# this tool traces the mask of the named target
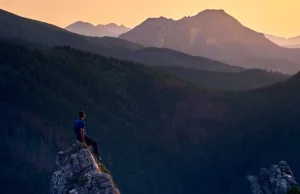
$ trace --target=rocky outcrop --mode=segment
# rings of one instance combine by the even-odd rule
[[[57,171],[53,173],[51,181],[50,189],[49,193],[52,194],[119,194],[119,190],[117,188],[108,172],[103,165],[96,160],[93,155],[90,149],[82,146],[81,142],[75,142],[72,147],[65,151],[61,151],[57,154],[56,161],[56,165]]]
[[[299,186],[295,180],[291,169],[288,164],[284,161],[282,161],[277,165],[272,165],[269,169],[263,168],[260,171],[260,175],[259,177],[251,176],[247,176],[247,177],[250,182],[251,187],[252,191],[253,194],[287,194],[289,190],[293,187],[297,187],[298,188]]]

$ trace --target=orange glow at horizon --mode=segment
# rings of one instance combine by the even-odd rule
[[[168,18],[179,19],[185,16],[192,16],[206,9],[223,9],[229,14],[237,19],[246,26],[254,30],[279,36],[288,37],[300,35],[300,26],[298,22],[300,18],[300,0],[251,0],[194,0],[142,0],[84,0],[28,0],[24,1],[16,0],[0,0],[0,8],[22,16],[46,22],[62,27],[64,27],[76,21],[82,21],[89,22],[93,24],[104,24],[111,23],[122,24],[131,28],[139,24],[149,17],[158,17],[163,16]]]

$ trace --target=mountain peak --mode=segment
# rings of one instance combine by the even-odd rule
[[[163,16],[161,16],[157,19],[162,19],[167,20],[169,19]]]
[[[78,22],[75,22],[66,27],[67,28],[69,28],[75,26],[85,26],[94,27],[94,25],[88,22],[80,21],[76,21]]]
[[[170,18],[168,18],[161,16],[157,18],[153,17],[150,17],[145,20],[145,22],[149,21],[147,22],[152,21],[176,21]]]
[[[78,21],[73,24],[90,24],[90,23],[82,21]]]
[[[108,23],[110,24],[102,25],[98,25],[100,26],[108,28],[120,29],[124,29],[125,31],[125,29],[129,30],[131,29],[127,27],[122,24],[120,25],[118,25],[114,23]]]
[[[107,27],[121,27],[117,25],[118,24],[113,23],[110,23],[105,25]]]
[[[247,27],[223,10],[204,10],[196,15],[189,17],[185,17],[179,20],[169,20],[163,17],[154,19],[150,18],[132,30],[119,37],[143,45],[153,47],[164,47],[183,52],[191,55],[202,56],[215,60],[221,61],[232,65],[250,68],[260,68],[288,73],[294,72],[299,70],[298,61],[300,55],[296,56],[298,51],[285,51],[284,61],[274,60],[283,54],[279,46],[266,39],[262,33],[253,30]],[[287,62],[292,60],[292,63]],[[253,61],[255,57],[255,62]]]
[[[170,18],[167,18],[162,16],[158,18],[151,18],[153,17],[148,18],[138,26],[146,26],[151,25],[148,27],[159,26],[163,26],[165,27],[170,25],[171,24],[176,22],[176,21]]]
[[[197,15],[193,16],[197,18],[201,17],[205,17],[205,19],[217,19],[215,18],[230,19],[235,21],[239,21],[237,20],[232,16],[225,12],[226,11],[222,9],[216,10],[218,9],[206,9],[206,10],[199,12]],[[208,17],[210,18],[207,18]]]
[[[130,29],[122,25],[123,26],[118,26],[118,25],[114,23],[110,23],[105,25],[100,24],[95,26],[94,25],[87,22],[79,21],[76,22],[66,27],[65,29],[72,32],[83,35],[88,36],[93,36],[100,37],[107,36],[116,37],[123,33],[124,33],[130,30]]]
[[[226,10],[220,9],[205,9],[205,10],[198,13],[215,13],[228,14],[224,11]]]

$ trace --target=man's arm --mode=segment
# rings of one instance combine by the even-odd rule
[[[81,127],[80,132],[81,138],[84,146],[87,146],[85,139],[85,135],[84,130],[86,129],[82,128]]]

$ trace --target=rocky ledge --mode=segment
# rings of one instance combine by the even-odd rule
[[[108,171],[100,162],[96,161],[90,149],[82,146],[81,142],[76,142],[67,150],[59,152],[56,157],[56,165],[57,171],[53,173],[51,181],[50,189],[49,193],[52,194],[120,194]]]
[[[282,161],[277,165],[271,165],[270,169],[262,168],[260,171],[260,175],[259,177],[251,176],[247,176],[247,177],[250,182],[251,187],[252,191],[253,194],[281,194],[294,193],[298,193],[299,189],[299,186],[296,181],[293,175],[293,173],[291,169],[288,164],[284,161]]]

